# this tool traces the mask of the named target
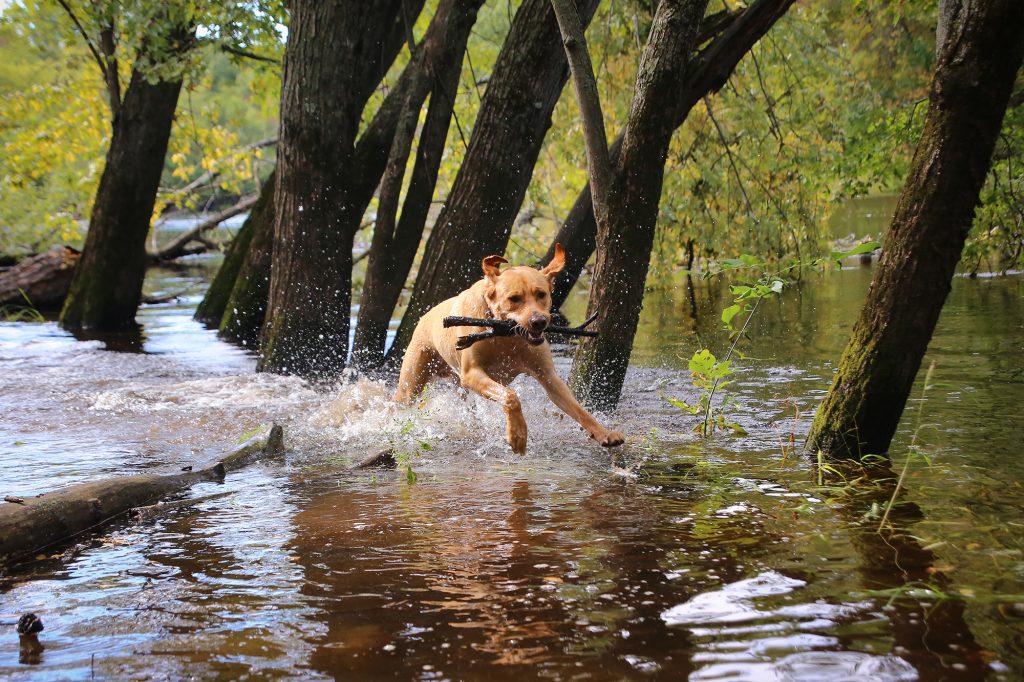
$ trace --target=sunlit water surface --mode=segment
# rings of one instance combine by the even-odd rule
[[[627,444],[613,454],[594,445],[529,382],[518,382],[530,428],[529,452],[517,458],[504,443],[500,408],[449,386],[435,386],[423,405],[402,409],[389,401],[389,387],[362,380],[315,388],[298,379],[253,373],[254,359],[190,320],[199,292],[141,311],[142,337],[81,341],[48,324],[0,324],[0,487],[5,495],[33,495],[76,482],[142,471],[170,472],[211,461],[272,421],[284,424],[290,450],[284,463],[257,465],[187,493],[204,500],[144,524],[117,526],[63,561],[40,560],[13,573],[0,592],[0,679],[451,679],[936,680],[1017,679],[1024,674],[1024,546],[1020,407],[1024,394],[1022,278],[957,279],[925,364],[936,363],[927,394],[920,380],[893,449],[897,474],[913,441],[917,449],[892,516],[895,533],[874,532],[892,490],[891,481],[848,484],[859,472],[824,472],[798,451],[865,294],[870,270],[853,268],[838,273],[814,274],[759,310],[737,364],[736,381],[719,394],[747,436],[696,437],[693,418],[667,403],[663,395],[696,401],[685,360],[702,343],[724,350],[718,317],[729,293],[717,282],[650,293],[620,409],[601,418],[628,434]],[[350,471],[350,463],[389,444],[406,455],[414,473]],[[167,292],[194,288],[207,274],[201,260],[193,268],[152,272],[147,289]],[[20,648],[12,623],[26,611],[43,618],[42,651]],[[566,309],[575,320],[583,305],[576,299]]]

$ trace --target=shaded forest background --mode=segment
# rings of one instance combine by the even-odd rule
[[[696,106],[672,141],[667,164],[649,285],[696,259],[722,259],[750,252],[768,260],[821,252],[830,214],[847,198],[899,191],[925,116],[927,88],[934,60],[937,3],[920,0],[903,2],[818,0],[796,3],[739,65],[722,92]],[[101,75],[57,2],[28,0],[3,6],[0,29],[0,254],[37,253],[58,242],[80,247],[111,134]],[[226,50],[224,37],[212,29],[196,32],[201,44],[190,57],[153,217],[154,225],[180,211],[218,211],[255,195],[274,166],[285,30],[283,9],[216,25],[243,33],[242,50]],[[508,247],[512,262],[535,262],[545,252],[587,180],[581,125],[572,89],[563,90]],[[1024,99],[1018,86],[1007,115],[961,266],[970,271],[1002,271],[1020,267],[1024,209],[1020,153],[1024,144]],[[639,0],[602,1],[587,33],[610,138],[619,133],[627,115],[639,58],[652,18],[652,3]],[[486,2],[470,35],[433,202],[440,208],[462,160],[494,62],[519,2]],[[364,112],[364,126],[410,59],[405,47]],[[377,199],[372,200],[356,240],[356,253],[369,247]],[[413,30],[417,40],[423,35],[437,2],[427,2]],[[713,2],[708,11],[736,10],[739,3]],[[226,242],[231,234],[221,230],[214,241]],[[131,64],[118,64],[126,81]],[[354,287],[363,284],[357,269]]]

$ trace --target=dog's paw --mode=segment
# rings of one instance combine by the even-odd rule
[[[519,435],[513,436],[510,434],[508,441],[513,452],[518,455],[523,455],[526,453],[527,439],[525,435]]]
[[[603,437],[598,439],[598,442],[605,447],[613,447],[622,445],[625,440],[624,435],[616,431],[608,431]]]

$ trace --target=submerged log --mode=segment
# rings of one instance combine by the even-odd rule
[[[379,468],[392,469],[397,467],[397,462],[393,448],[387,448],[371,454],[352,466],[351,469],[364,469]]]
[[[0,567],[7,566],[69,542],[86,532],[95,530],[114,520],[127,515],[132,509],[150,505],[159,499],[181,491],[198,482],[223,480],[225,474],[261,460],[280,455],[283,451],[283,428],[274,424],[265,443],[258,443],[247,446],[201,470],[165,475],[141,474],[79,484],[31,498],[18,498],[0,506]]]
[[[80,252],[67,246],[58,245],[43,253],[23,260],[14,266],[0,274],[0,305],[29,305],[40,310],[54,310],[59,309],[67,295]]]

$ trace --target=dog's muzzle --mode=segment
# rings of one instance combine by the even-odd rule
[[[525,336],[528,343],[532,345],[539,345],[543,343],[544,339],[544,331],[547,327],[549,323],[549,318],[541,315],[532,315],[529,320],[529,327],[527,327]]]

